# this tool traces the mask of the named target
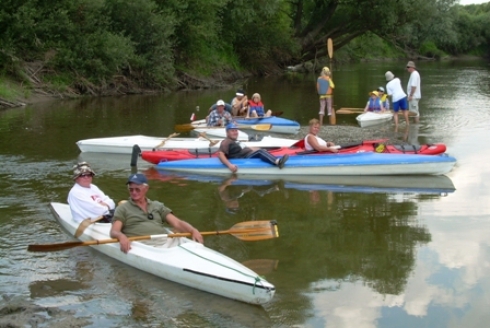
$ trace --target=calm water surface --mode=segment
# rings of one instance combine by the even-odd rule
[[[71,183],[71,166],[79,160],[89,160],[98,174],[94,182],[116,200],[126,199],[125,179],[130,172],[129,156],[80,154],[74,142],[88,138],[138,134],[166,136],[172,133],[174,124],[186,122],[194,111],[201,119],[206,109],[219,98],[230,100],[235,89],[180,93],[164,96],[138,96],[49,102],[0,112],[0,207],[2,211],[0,218],[0,283],[1,305],[21,304],[37,313],[39,326],[133,327],[481,327],[489,319],[490,293],[490,182],[489,156],[490,118],[490,72],[488,62],[469,62],[419,63],[422,80],[421,122],[407,129],[403,123],[396,132],[392,125],[382,126],[387,136],[413,143],[444,142],[459,164],[446,177],[397,179],[385,177],[339,181],[331,178],[312,181],[279,181],[263,179],[252,182],[236,181],[227,189],[224,200],[218,189],[223,180],[213,178],[185,179],[160,173],[143,163],[137,168],[151,179],[150,197],[162,200],[178,215],[202,230],[225,229],[240,221],[276,219],[279,223],[281,238],[263,242],[245,243],[230,236],[207,237],[206,245],[254,268],[277,287],[273,302],[262,307],[252,306],[195,290],[160,279],[112,260],[88,247],[50,253],[27,253],[27,244],[60,242],[70,240],[53,218],[48,206],[50,201],[65,202]],[[315,75],[251,79],[246,86],[248,93],[260,92],[267,108],[284,111],[283,117],[292,118],[306,126],[309,119],[317,116],[318,104],[314,89]],[[364,107],[369,91],[384,83],[384,72],[389,69],[401,77],[404,87],[409,79],[403,63],[373,63],[335,67],[335,107]],[[355,125],[355,115],[337,115],[338,125]],[[33,316],[17,320],[29,327]],[[11,318],[0,314],[0,324]]]

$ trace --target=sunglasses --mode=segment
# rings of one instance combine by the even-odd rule
[[[140,188],[134,188],[128,187],[129,192],[132,193],[130,192],[135,192],[140,193],[142,189]]]
[[[93,177],[93,174],[81,174],[79,177],[85,178],[88,177]]]

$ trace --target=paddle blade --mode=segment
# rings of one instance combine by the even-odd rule
[[[174,130],[178,132],[189,132],[193,130],[194,130],[195,127],[192,124],[188,123],[186,124],[179,124],[175,125]]]
[[[35,245],[37,244],[29,245],[28,246],[27,250],[31,252],[42,252],[55,251],[59,251],[68,249],[80,246],[88,246],[87,242],[75,241],[74,242],[70,242],[53,244]]]
[[[104,218],[102,217],[104,216],[100,216],[92,220],[89,218],[85,219],[82,221],[74,234],[75,237],[77,238],[82,235],[86,228],[90,226],[92,224]]]
[[[328,38],[327,41],[327,45],[328,55],[331,60],[333,56],[333,42],[331,38]]]
[[[257,125],[245,126],[240,125],[239,128],[242,129],[252,129],[258,131],[268,131],[272,128],[272,124],[255,124]]]
[[[235,224],[229,232],[231,234],[235,237],[241,240],[246,241],[255,241],[271,239],[280,237],[279,236],[277,221],[273,220],[271,221],[248,221]]]

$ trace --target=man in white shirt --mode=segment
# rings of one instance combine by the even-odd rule
[[[106,216],[103,222],[110,222],[109,218],[114,212],[115,206],[115,202],[101,191],[98,187],[91,183],[95,174],[88,163],[82,162],[74,166],[74,173],[73,178],[75,182],[69,193],[68,198],[73,220],[80,222],[88,218],[93,220],[100,216]]]
[[[418,123],[420,115],[419,112],[419,107],[418,105],[421,98],[421,80],[419,72],[416,69],[416,67],[413,61],[409,61],[406,66],[406,68],[410,74],[410,77],[408,82],[407,89],[409,107],[409,111],[416,113],[415,122]]]
[[[391,71],[387,71],[385,74],[386,79],[388,82],[386,86],[386,91],[388,95],[392,97],[392,103],[394,114],[394,118],[395,126],[398,127],[398,111],[401,110],[404,116],[406,121],[406,125],[409,126],[408,107],[407,96],[403,90],[400,79],[395,77]]]

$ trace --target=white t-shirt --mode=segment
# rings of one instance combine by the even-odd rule
[[[399,78],[395,78],[393,79],[387,83],[386,88],[387,94],[392,97],[392,102],[396,102],[406,97],[408,97],[407,96],[403,90],[400,79]]]
[[[305,150],[311,151],[312,150],[316,150],[308,143],[308,139],[307,141],[309,135],[307,135],[304,139],[305,146]],[[318,144],[321,146],[327,146],[327,142],[324,140],[316,136],[314,136],[317,140]]]
[[[68,202],[70,206],[72,217],[75,221],[80,222],[87,218],[95,219],[99,216],[104,215],[109,213],[108,207],[99,203],[103,202],[110,206],[111,210],[115,208],[115,203],[96,186],[91,184],[89,189],[82,186],[76,183],[75,184],[70,191],[68,197]]]
[[[422,98],[421,97],[421,92],[420,81],[421,83],[420,75],[418,71],[414,70],[410,75],[410,77],[407,86],[407,94],[410,95],[412,86],[417,88],[416,89],[413,98],[418,99]]]

